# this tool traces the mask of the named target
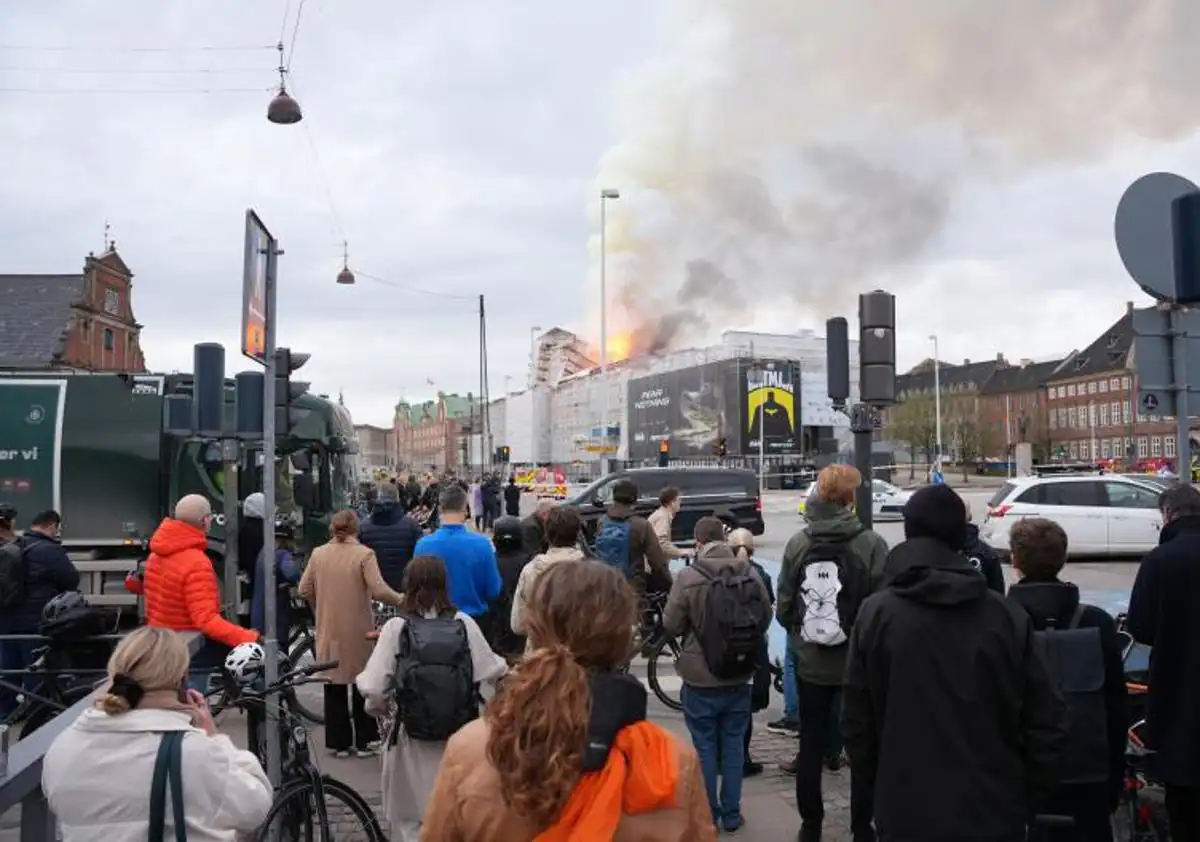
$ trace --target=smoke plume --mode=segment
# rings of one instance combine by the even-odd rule
[[[1025,176],[1037,169],[1102,159],[1131,139],[1178,140],[1200,125],[1193,89],[1200,74],[1200,3],[1195,0],[904,0],[675,0],[665,53],[619,96],[623,141],[603,157],[596,187],[620,189],[622,198],[607,203],[608,274],[615,289],[613,323],[633,331],[635,351],[659,351],[684,343],[689,335],[732,326],[757,310],[785,308],[818,319],[851,311],[855,294],[883,284],[896,293],[919,279],[922,262],[936,255],[939,238],[963,189]]]

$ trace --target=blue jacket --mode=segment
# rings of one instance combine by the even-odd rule
[[[43,609],[48,601],[62,592],[79,590],[80,576],[59,540],[29,530],[16,540],[24,550],[24,559],[27,567],[25,593],[23,601],[10,616],[0,620],[0,628],[9,633],[33,634],[38,632],[41,622]]]
[[[278,640],[287,641],[291,623],[291,603],[289,593],[289,586],[298,582],[301,577],[302,570],[288,549],[276,548],[276,580],[277,584],[276,607],[276,636]],[[265,636],[266,632],[265,611],[265,583],[267,576],[267,570],[264,551],[260,550],[256,565],[251,610],[251,627]]]
[[[360,542],[375,552],[380,571],[387,584],[395,591],[402,592],[404,570],[414,554],[414,548],[422,537],[422,530],[396,503],[385,503],[377,507],[368,521],[361,525],[359,535]]]
[[[473,618],[481,617],[502,591],[502,582],[493,545],[485,536],[468,531],[462,524],[442,525],[436,532],[420,539],[416,546],[414,556],[429,555],[439,557],[446,564],[450,599],[456,608]]]

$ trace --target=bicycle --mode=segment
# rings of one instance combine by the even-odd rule
[[[660,664],[664,665],[669,657],[673,671],[677,665],[682,650],[678,641],[667,633],[662,623],[668,592],[648,592],[641,614],[641,621],[635,632],[635,650],[646,658],[647,682],[651,690],[664,705],[673,710],[682,711],[683,706],[679,693],[671,694],[663,687]]]
[[[1125,780],[1118,807],[1112,817],[1114,839],[1124,842],[1168,842],[1170,837],[1163,789],[1146,776],[1146,763],[1152,750],[1146,748],[1141,735],[1146,720],[1141,720],[1130,726],[1128,733]]]
[[[357,791],[342,781],[320,772],[312,756],[308,730],[302,717],[294,707],[297,686],[324,681],[314,675],[337,667],[337,661],[315,663],[287,671],[269,686],[258,688],[239,683],[226,669],[221,671],[228,706],[246,711],[250,750],[265,764],[265,746],[261,736],[266,726],[266,705],[268,698],[277,697],[282,763],[282,777],[274,801],[256,837],[259,842],[274,839],[290,842],[339,839],[361,839],[367,842],[388,842],[372,808]],[[340,826],[347,820],[342,815],[332,816],[326,799],[341,803],[362,833],[344,832]]]
[[[22,699],[9,722],[22,724],[20,737],[24,738],[50,722],[59,714],[91,695],[107,674],[107,660],[116,644],[116,639],[100,638],[67,642],[51,638],[33,652],[35,660],[21,676],[39,676],[41,680],[34,690],[24,689],[23,680],[13,682],[0,677],[0,685],[21,695]],[[93,677],[95,681],[88,681],[85,676]],[[95,668],[86,664],[96,663]]]
[[[290,664],[297,667],[305,663],[313,663],[316,659],[315,619],[310,606],[303,600],[293,597],[292,608],[295,621],[290,630],[285,650]],[[323,708],[316,708],[296,698],[296,711],[312,724],[325,725],[325,718]]]

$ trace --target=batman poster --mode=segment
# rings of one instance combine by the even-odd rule
[[[759,439],[762,438],[762,450],[767,454],[786,454],[798,452],[800,447],[800,420],[797,415],[800,402],[797,395],[792,365],[786,362],[763,361],[746,370],[744,413],[746,451],[755,455],[759,449]]]

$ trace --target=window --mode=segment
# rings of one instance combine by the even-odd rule
[[[1125,437],[1124,439],[1125,455],[1131,458],[1135,453],[1134,443],[1132,437]]]
[[[1067,394],[1070,398],[1076,396],[1076,384],[1068,384],[1067,389]]]
[[[1118,400],[1111,403],[1111,423],[1115,426],[1121,423],[1121,404]]]
[[[1123,447],[1123,439],[1118,437],[1112,439],[1112,452],[1113,458],[1121,458],[1125,456],[1125,453]]]
[[[110,287],[105,290],[103,310],[110,315],[118,315],[120,302],[118,291]]]
[[[1176,455],[1176,436],[1166,436],[1164,439],[1164,457],[1169,458],[1174,458]]]
[[[1109,424],[1109,405],[1106,403],[1099,406],[1099,425],[1106,428]]]
[[[1109,388],[1113,391],[1118,391],[1121,387],[1121,383],[1120,378],[1116,377],[1111,377],[1109,383]]]
[[[1148,456],[1148,438],[1145,436],[1139,436],[1137,439],[1137,457],[1143,459]]]
[[[1069,452],[1070,454],[1070,458],[1074,460],[1079,458],[1079,446],[1078,442],[1071,442]]]
[[[90,341],[90,333],[91,323],[87,320],[81,320],[80,325],[82,338],[86,341]]]
[[[103,349],[106,351],[113,351],[115,347],[115,336],[113,330],[109,328],[105,328],[103,332]]]
[[[1109,506],[1116,508],[1139,509],[1158,509],[1158,494],[1147,489],[1129,483],[1107,482],[1105,484]]]
[[[1130,378],[1126,376],[1121,379],[1121,388],[1124,390],[1129,390],[1131,383]]]
[[[1045,505],[1066,506],[1099,506],[1104,504],[1104,496],[1103,483],[1096,481],[1083,481],[1079,482],[1048,482],[1038,486],[1041,492],[1039,502]]]
[[[1054,411],[1050,411],[1048,414],[1048,423],[1049,429],[1056,429],[1058,425],[1057,424],[1058,413]]]
[[[1107,391],[1108,385],[1108,381],[1104,380],[1100,380],[1097,385],[1097,391],[1103,393]]]
[[[1077,406],[1070,406],[1067,411],[1068,413],[1068,427],[1073,428],[1077,426]]]
[[[1089,442],[1085,441],[1079,443],[1079,458],[1086,461],[1089,457]]]
[[[1162,440],[1160,436],[1152,436],[1150,440],[1150,449],[1151,457],[1154,458],[1161,457],[1162,453]]]
[[[1105,459],[1109,459],[1111,455],[1110,443],[1108,439],[1105,439],[1100,442],[1101,458]]]
[[[1131,403],[1128,399],[1121,402],[1122,410],[1122,422],[1127,425],[1131,423]]]
[[[1097,408],[1095,404],[1088,404],[1088,424],[1089,428],[1097,426],[1098,416]]]
[[[1088,389],[1087,388],[1088,394],[1095,394],[1097,390],[1097,386],[1095,381],[1087,383]]]

